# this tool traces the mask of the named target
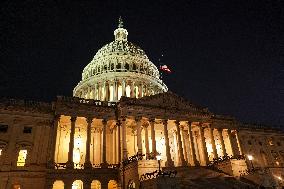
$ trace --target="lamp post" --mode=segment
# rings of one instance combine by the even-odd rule
[[[159,169],[159,175],[161,172],[161,164],[160,166],[161,162],[161,155],[159,153],[156,157],[157,161],[158,159]]]
[[[247,155],[248,159],[249,160],[251,164],[252,170],[254,170],[253,161],[252,163],[253,157],[252,155]]]

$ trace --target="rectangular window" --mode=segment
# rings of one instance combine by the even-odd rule
[[[6,133],[8,129],[8,125],[4,125],[0,124],[0,133]]]
[[[23,132],[24,133],[31,133],[32,131],[32,127],[24,127]]]
[[[20,167],[25,165],[25,163],[27,155],[27,150],[20,150],[19,153],[17,162],[17,166],[19,166]]]

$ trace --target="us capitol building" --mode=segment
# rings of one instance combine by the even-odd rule
[[[166,85],[160,78],[159,70],[150,60],[142,49],[127,39],[128,33],[120,19],[118,27],[114,32],[114,41],[102,47],[96,54],[92,60],[83,70],[82,79],[73,90],[73,97],[58,96],[55,102],[49,103],[1,98],[0,103],[0,189],[88,189],[145,188],[150,189],[163,188],[167,189],[190,188],[256,188],[260,186],[270,188],[280,188],[284,186],[284,132],[278,129],[265,126],[241,123],[232,117],[214,114],[207,109],[194,104],[169,91]]]

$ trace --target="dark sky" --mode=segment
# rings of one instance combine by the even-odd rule
[[[167,64],[174,72],[170,75],[165,76],[164,80],[170,90],[186,98],[195,103],[209,108],[212,112],[231,115],[241,121],[257,123],[284,125],[284,10],[283,1],[279,0],[264,1],[258,0],[232,1],[228,0],[208,1],[197,0],[179,1],[160,1],[154,0],[150,3],[145,1],[114,1],[107,3],[100,3],[96,1],[65,1],[27,0],[11,2],[13,1],[1,1],[0,24],[0,95],[4,97],[50,101],[54,100],[57,95],[71,96],[73,89],[80,80],[83,68],[88,64],[100,47],[114,39],[113,32],[116,27],[119,14],[124,18],[125,27],[129,33],[128,39],[141,47],[157,66],[159,57],[164,53],[163,63]]]

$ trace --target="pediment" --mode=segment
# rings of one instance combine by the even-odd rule
[[[207,108],[203,108],[188,101],[172,92],[168,91],[168,92],[156,94],[157,95],[147,96],[138,99],[134,98],[122,97],[120,101],[121,105],[132,105],[145,106],[158,108],[183,111],[190,112],[210,113]]]

